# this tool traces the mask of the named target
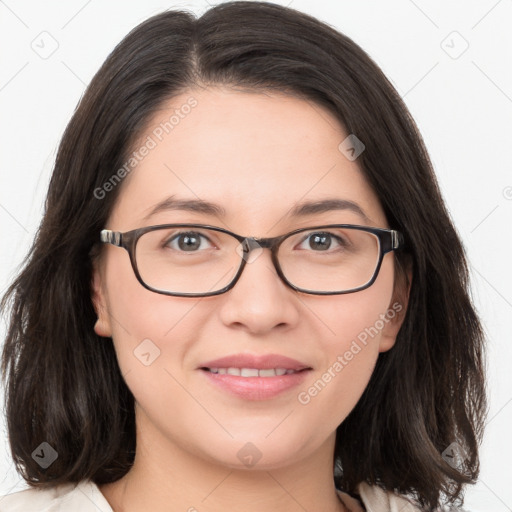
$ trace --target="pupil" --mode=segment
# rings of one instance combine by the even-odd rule
[[[187,250],[192,249],[196,249],[199,247],[200,243],[199,238],[192,235],[193,236],[187,235],[181,235],[178,240],[178,244],[181,250],[182,249]]]
[[[320,235],[317,234],[312,236],[312,244],[310,241],[310,246],[313,248],[327,249],[331,246],[329,235],[322,234]],[[325,245],[327,239],[329,239],[329,244]],[[324,245],[319,245],[322,244]]]

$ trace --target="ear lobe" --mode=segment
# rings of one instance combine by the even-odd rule
[[[382,331],[379,347],[379,352],[384,352],[390,350],[396,342],[396,338],[405,318],[408,305],[412,279],[412,265],[408,261],[405,268],[400,266],[396,276],[393,296],[385,316],[385,325]]]
[[[91,298],[97,316],[97,320],[94,326],[94,330],[97,335],[104,337],[111,337],[112,333],[109,313],[106,304],[106,298],[103,289],[101,273],[95,262],[93,266],[91,285]]]

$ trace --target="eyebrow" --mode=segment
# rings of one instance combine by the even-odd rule
[[[285,216],[293,218],[304,217],[316,214],[340,210],[350,211],[358,215],[368,223],[370,220],[362,208],[356,203],[349,200],[337,198],[329,198],[321,200],[301,202],[294,206]],[[176,210],[186,211],[225,218],[226,214],[226,210],[220,205],[201,199],[181,199],[171,196],[156,204],[142,220],[147,220],[152,216],[163,211]]]

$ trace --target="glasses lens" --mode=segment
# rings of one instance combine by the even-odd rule
[[[215,292],[229,286],[241,265],[243,252],[237,239],[223,232],[199,227],[175,227],[149,231],[138,239],[135,256],[140,276],[147,285],[156,290],[170,293],[199,294]],[[364,286],[372,279],[378,263],[380,251],[378,237],[368,232],[352,228],[322,228],[299,232],[286,238],[279,247],[278,258],[283,274],[291,284],[306,291],[317,292],[344,292]]]
[[[379,260],[380,250],[378,237],[372,233],[352,228],[329,228],[304,231],[295,234],[285,239],[279,249],[278,256],[282,271],[291,284],[306,291],[329,292],[335,292],[348,291],[366,285],[373,277]]]
[[[217,291],[227,286],[233,279],[242,262],[237,248],[240,244],[236,239],[222,232],[202,228],[190,227],[176,227],[155,230],[146,233],[139,238],[136,248],[135,256],[139,273],[143,281],[150,287],[160,291],[176,293],[204,293]]]

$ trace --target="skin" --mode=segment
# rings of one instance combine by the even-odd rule
[[[354,407],[368,383],[380,352],[392,349],[404,315],[397,315],[352,358],[308,404],[299,403],[297,394],[311,387],[349,348],[358,335],[386,313],[401,294],[394,285],[394,254],[385,255],[376,283],[364,291],[343,295],[319,296],[297,293],[279,279],[266,249],[246,267],[236,286],[227,293],[207,298],[170,297],[148,291],[137,281],[125,250],[106,244],[93,276],[93,301],[99,317],[94,329],[99,335],[112,337],[121,371],[136,400],[137,448],[134,466],[122,479],[99,488],[116,512],[190,510],[215,512],[229,510],[290,512],[307,510],[340,511],[350,509],[337,497],[331,473],[336,429]],[[266,237],[279,235],[297,228],[330,223],[350,223],[389,228],[376,194],[371,190],[356,162],[348,160],[337,147],[348,135],[340,124],[324,107],[289,96],[210,87],[187,92],[167,102],[148,124],[139,141],[144,141],[156,127],[192,96],[199,102],[127,176],[106,228],[122,232],[144,226],[176,222],[193,222],[216,225],[246,236]],[[213,387],[197,367],[202,362],[237,353],[260,354],[277,353],[305,362],[313,368],[303,386],[266,401],[247,401]],[[334,211],[294,220],[286,214],[297,202],[336,196],[356,202],[366,212],[368,222],[352,211]],[[223,205],[227,212],[225,218],[184,211],[163,211],[143,220],[154,205],[173,194],[182,198],[203,199]],[[143,339],[149,339],[160,349],[160,356],[146,367],[133,353]],[[249,469],[236,455],[248,441],[256,446],[262,458]]]

